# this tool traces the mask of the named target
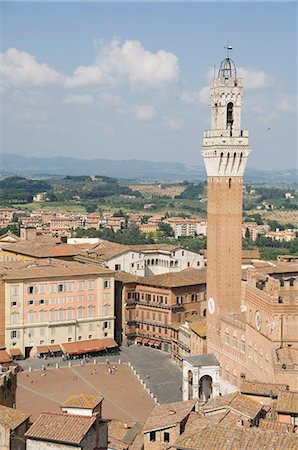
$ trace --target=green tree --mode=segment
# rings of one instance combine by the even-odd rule
[[[174,237],[174,233],[172,227],[168,224],[164,222],[159,222],[158,227],[159,231],[161,231],[165,237]]]

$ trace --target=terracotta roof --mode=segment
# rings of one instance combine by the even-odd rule
[[[259,424],[259,428],[263,430],[271,430],[283,432],[293,432],[294,430],[294,425],[293,425],[286,423],[282,423],[280,422],[263,419],[260,419]]]
[[[272,431],[264,431],[257,428],[237,427],[229,427],[221,425],[205,428],[201,430],[186,431],[178,438],[173,447],[180,450],[207,450],[224,449],[251,450],[255,449],[262,450],[293,449],[298,449],[298,436],[293,433],[288,433]]]
[[[149,417],[146,422],[143,430],[145,433],[150,431],[162,429],[174,426],[182,421],[186,417],[190,414],[196,403],[196,400],[188,400],[190,401],[179,402],[164,404],[155,405]]]
[[[0,405],[0,425],[11,430],[15,430],[18,427],[26,420],[30,417],[30,415],[21,411],[17,409],[10,408],[3,405]]]
[[[214,411],[227,410],[234,411],[250,419],[254,419],[258,414],[262,408],[262,404],[238,392],[228,395],[216,397],[207,402],[202,408],[203,413],[210,413]]]
[[[245,249],[243,250],[242,251],[242,260],[247,259],[260,259],[260,254],[259,249]]]
[[[188,420],[187,421],[185,428],[186,431],[190,431],[203,429],[207,427],[216,426],[214,425],[219,424],[228,413],[229,412],[223,411],[225,412],[221,412],[206,416],[202,416],[202,413],[192,412],[190,415]]]
[[[191,322],[189,326],[192,331],[202,337],[206,337],[207,327],[206,319],[204,318],[200,318],[200,319],[194,322]]]
[[[282,391],[287,391],[289,387],[288,385],[284,384],[270,383],[260,382],[256,380],[254,381],[246,381],[246,380],[242,382],[240,390],[243,394],[248,394],[264,396],[277,395]]]
[[[188,268],[179,272],[164,273],[166,274],[145,277],[138,277],[138,283],[141,284],[153,286],[157,286],[169,288],[188,286],[197,285],[206,283],[206,268],[200,269]]]
[[[116,271],[115,274],[115,279],[116,281],[120,281],[123,283],[137,283],[138,279],[139,278],[144,278],[142,277],[138,277],[127,272],[121,271]]]
[[[110,420],[108,423],[108,447],[117,450],[142,450],[144,443],[144,439],[142,431],[143,425],[142,423],[129,421],[125,422],[116,420]]]
[[[20,241],[20,237],[16,235],[9,230],[9,231],[4,234],[0,236],[0,242],[6,243],[10,242],[9,243],[16,241],[14,242],[18,242]],[[11,238],[11,240],[6,240],[6,238]]]
[[[206,283],[206,268],[200,269],[188,268],[178,272],[165,273],[160,275],[146,276],[148,277],[136,276],[123,272],[115,272],[115,279],[124,283],[135,283],[148,286],[155,286],[167,288],[171,288],[187,286],[192,286]]]
[[[298,392],[291,392],[287,391],[289,392],[281,392],[276,402],[274,408],[275,406],[276,411],[280,412],[293,413],[298,414]]]
[[[178,245],[166,244],[161,244],[163,243],[159,244],[152,244],[134,245],[130,245],[128,246],[131,250],[143,252],[146,251],[150,252],[151,251],[173,251],[178,249],[182,247]]]
[[[61,404],[61,408],[69,408],[90,409],[94,409],[102,402],[103,398],[102,396],[86,394],[84,393],[79,393],[73,395],[67,399]]]
[[[118,243],[107,241],[102,241],[100,242],[92,245],[85,249],[81,254],[87,256],[92,257],[96,257],[96,259],[107,260],[124,253],[130,250],[129,249],[128,247]]]
[[[93,264],[83,264],[71,261],[59,261],[51,259],[47,259],[45,260],[35,260],[23,262],[8,262],[0,263],[0,275],[6,280],[46,278],[57,277],[61,278],[66,277],[70,277],[82,275],[83,276],[107,274],[114,274],[114,272],[106,268]]]
[[[0,363],[7,363],[12,361],[11,357],[9,355],[6,350],[0,350]]]
[[[2,249],[6,251],[12,252],[16,254],[21,254],[33,257],[34,258],[41,258],[69,256],[73,256],[77,255],[82,252],[81,248],[75,245],[59,243],[52,243],[32,241],[20,241],[13,244],[2,245]]]
[[[52,442],[60,442],[74,444],[80,444],[92,426],[96,421],[96,416],[85,416],[73,415],[65,413],[59,413],[43,412],[24,435],[29,439],[44,440]]]
[[[288,263],[288,262],[283,263],[274,261],[274,265],[272,267],[272,265],[268,267],[262,267],[255,270],[259,273],[271,275],[278,274],[290,274],[297,273],[298,275],[298,266],[297,262],[293,262]]]

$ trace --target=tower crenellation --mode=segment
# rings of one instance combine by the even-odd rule
[[[211,129],[204,132],[203,147],[202,153],[204,160],[208,177],[211,176],[243,176],[247,159],[250,152],[248,145],[248,130],[241,130],[241,117],[243,86],[243,78],[237,78],[237,72],[236,67],[231,58],[227,57],[221,64],[217,77],[212,80],[210,87],[211,111]]]

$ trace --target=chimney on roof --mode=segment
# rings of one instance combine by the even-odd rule
[[[128,423],[126,421],[124,424],[124,428],[127,429],[129,429],[130,428]]]
[[[67,236],[62,236],[60,237],[61,243],[63,243],[67,244]]]
[[[36,241],[37,237],[37,231],[35,227],[28,227],[22,226],[20,229],[20,237],[22,240],[31,241]]]
[[[237,427],[243,427],[244,423],[243,419],[239,418],[237,420]]]

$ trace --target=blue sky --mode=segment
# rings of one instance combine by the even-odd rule
[[[203,164],[201,156],[202,132],[210,126],[210,115],[208,101],[208,80],[214,64],[218,65],[225,56],[225,46],[228,41],[234,46],[232,56],[244,79],[245,87],[242,126],[249,129],[252,152],[249,162],[250,166],[267,169],[292,168],[297,166],[297,43],[296,3],[283,2],[154,3],[44,2],[2,2],[0,6],[2,23],[0,80],[1,102],[1,151],[32,156],[72,156],[86,158],[135,159],[158,161],[180,161],[189,164]]]

